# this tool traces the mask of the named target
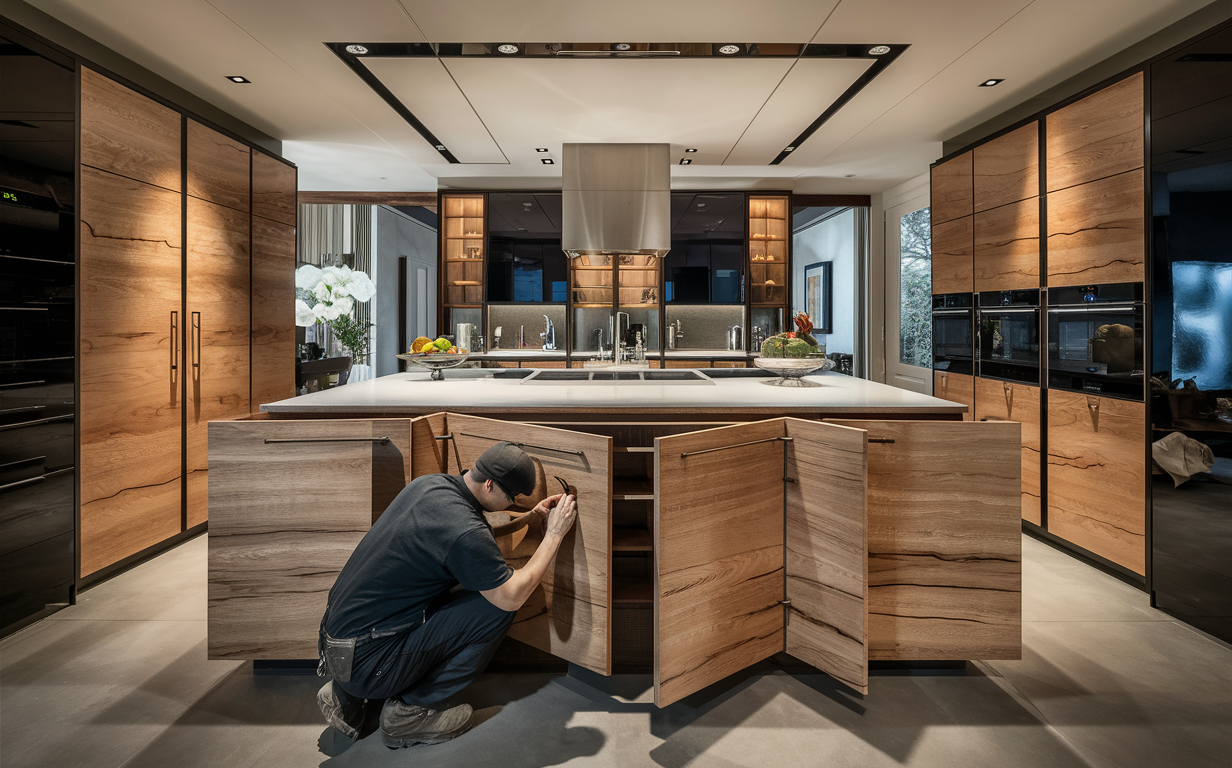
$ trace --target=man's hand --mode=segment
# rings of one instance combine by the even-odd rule
[[[536,505],[532,512],[541,519],[546,519],[554,506],[566,495],[562,493],[546,497]]]
[[[505,583],[494,589],[480,592],[489,602],[504,611],[518,611],[541,581],[551,560],[555,555],[563,539],[574,523],[576,516],[576,500],[572,494],[558,494],[546,498],[531,511],[539,519],[546,517],[544,537],[525,566],[515,571]]]
[[[576,518],[576,501],[574,495],[563,495],[560,501],[553,506],[548,514],[546,529],[546,535],[563,538],[571,528]]]

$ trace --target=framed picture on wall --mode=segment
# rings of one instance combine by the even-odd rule
[[[828,334],[832,332],[831,322],[832,310],[832,263],[828,261],[805,265],[805,306],[814,326],[813,334]]]

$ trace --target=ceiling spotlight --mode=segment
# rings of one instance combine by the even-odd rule
[[[513,44],[500,44],[497,49],[500,53],[505,54],[516,54],[519,50],[518,46]]]
[[[616,50],[621,51],[626,51],[630,50],[632,46],[627,43],[619,43],[614,46]]]
[[[869,49],[868,54],[871,55],[883,55],[888,53],[892,50],[889,46],[885,45],[877,45]]]
[[[355,55],[361,55],[366,54],[370,51],[367,47],[357,44],[346,45],[345,52]]]
[[[687,153],[694,153],[698,151],[696,148],[686,148],[685,151]]]
[[[784,149],[785,152],[789,152],[794,151],[795,147],[793,146],[789,146]]]
[[[550,158],[543,158],[540,162],[546,165],[550,165],[554,164],[554,160]]]
[[[704,203],[698,203],[697,206],[699,209],[707,207],[706,206],[706,204]]]
[[[524,202],[523,205],[524,207],[528,208],[533,206],[533,203],[529,202]]]
[[[983,81],[980,85],[980,87],[991,87],[995,86],[1004,81],[1004,78],[994,78]]]
[[[692,160],[688,158],[684,158],[679,161],[680,166],[681,165],[687,165],[691,164]]]
[[[439,145],[435,145],[435,149],[439,151],[445,151],[446,149],[445,145],[441,145],[437,144]]]
[[[541,153],[545,153],[549,151],[549,149],[547,148],[536,148],[535,152]]]
[[[739,46],[729,44],[720,46],[718,50],[720,54],[726,55],[730,55],[738,53],[740,49]]]
[[[242,76],[235,75],[233,76],[227,76],[225,78],[234,83],[238,83],[242,84],[247,83],[251,83],[251,81]]]

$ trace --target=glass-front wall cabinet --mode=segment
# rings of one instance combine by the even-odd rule
[[[488,222],[489,232],[486,274],[487,309],[485,349],[535,348],[550,351],[565,349],[569,270],[568,260],[561,248],[561,217],[562,199],[559,193],[510,193],[488,193]]]

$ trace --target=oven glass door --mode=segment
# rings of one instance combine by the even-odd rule
[[[980,311],[979,351],[980,377],[993,378],[1039,385],[1039,308],[994,308]]]
[[[1103,305],[1049,308],[1048,379],[1050,388],[1074,391],[1093,392],[1142,401],[1144,394],[1143,333],[1143,306],[1139,304]]]
[[[934,310],[933,315],[933,366],[934,370],[970,375],[974,375],[973,309],[952,309],[950,310]]]

